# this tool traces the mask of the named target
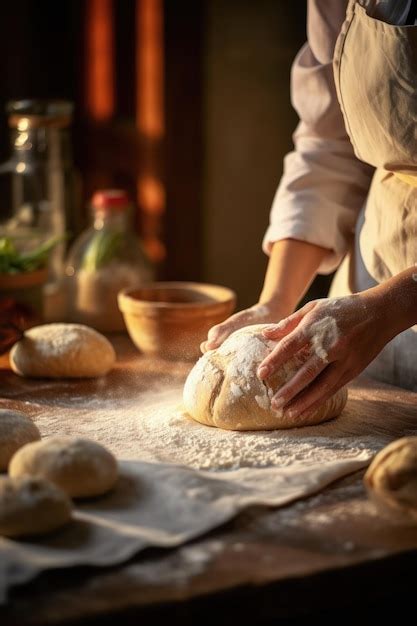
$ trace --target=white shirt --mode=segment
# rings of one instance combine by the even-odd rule
[[[331,250],[319,268],[319,273],[329,273],[335,270],[346,253],[353,235],[357,218],[366,198],[374,169],[356,157],[346,131],[335,89],[332,62],[335,43],[345,18],[348,0],[308,0],[307,34],[308,40],[296,57],[291,71],[291,91],[292,103],[300,118],[299,124],[293,135],[294,149],[284,158],[284,172],[271,208],[270,223],[263,241],[264,252],[269,253],[273,243],[281,239],[292,238],[310,242]],[[405,24],[413,0],[360,0],[370,16],[395,24]]]

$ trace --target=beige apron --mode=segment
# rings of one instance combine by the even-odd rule
[[[347,130],[357,157],[376,168],[367,199],[357,223],[352,249],[343,262],[336,275],[330,292],[330,296],[339,296],[367,289],[416,264],[417,258],[417,27],[390,25],[369,16],[357,0],[350,0],[345,21],[336,44],[334,62],[336,88]],[[417,326],[400,334],[388,344],[367,369],[368,374],[386,382],[417,391]]]

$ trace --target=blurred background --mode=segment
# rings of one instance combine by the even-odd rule
[[[291,136],[298,119],[290,104],[290,68],[295,55],[306,38],[306,1],[300,0],[64,0],[19,0],[0,4],[0,122],[0,155],[5,161],[10,150],[5,106],[8,101],[21,98],[66,99],[74,102],[74,114],[70,131],[75,164],[80,176],[80,229],[88,222],[87,201],[98,188],[119,187],[127,190],[135,204],[134,225],[157,269],[158,278],[170,280],[195,280],[226,285],[237,291],[240,308],[254,303],[259,295],[267,260],[260,247],[272,200],[281,175],[283,157],[292,147]],[[309,295],[324,295],[330,278],[320,276]]]

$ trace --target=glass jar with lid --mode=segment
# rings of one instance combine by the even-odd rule
[[[118,308],[117,295],[121,289],[140,287],[153,279],[153,269],[140,241],[133,232],[131,221],[131,205],[125,190],[101,190],[95,193],[91,201],[92,217],[92,225],[77,238],[69,252],[65,269],[68,292],[69,314],[70,321],[87,324],[103,332],[116,332],[125,330],[123,318]]]
[[[12,240],[19,253],[31,252],[51,238],[62,239],[61,243],[53,248],[49,261],[49,279],[52,284],[61,278],[63,273],[65,252],[65,238],[76,235],[80,230],[81,223],[78,198],[79,176],[72,162],[70,128],[74,104],[68,101],[54,100],[16,100],[8,103],[6,108],[10,133],[10,158],[0,166],[0,236]]]

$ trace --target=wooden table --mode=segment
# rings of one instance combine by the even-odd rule
[[[150,550],[121,566],[104,569],[85,568],[45,573],[29,584],[13,591],[8,606],[0,611],[0,626],[38,626],[69,624],[141,624],[166,622],[170,625],[231,624],[306,624],[391,619],[397,622],[407,617],[407,611],[415,611],[415,590],[417,579],[417,529],[388,522],[378,515],[367,499],[362,486],[362,471],[328,487],[324,493],[278,510],[262,508],[248,510],[229,524],[176,550]],[[116,346],[120,357],[117,371],[112,375],[120,380],[126,370],[141,372],[142,392],[152,378],[170,375],[171,364],[161,361],[148,361],[137,356],[125,339],[117,339]],[[417,418],[417,394],[364,380],[354,384],[356,397],[365,396],[378,402],[387,401],[397,410]],[[2,406],[27,409],[34,389],[9,371],[7,358],[0,359],[0,393]],[[189,366],[185,365],[174,368],[176,378],[184,377]],[[140,385],[137,390],[139,402],[141,390]]]

